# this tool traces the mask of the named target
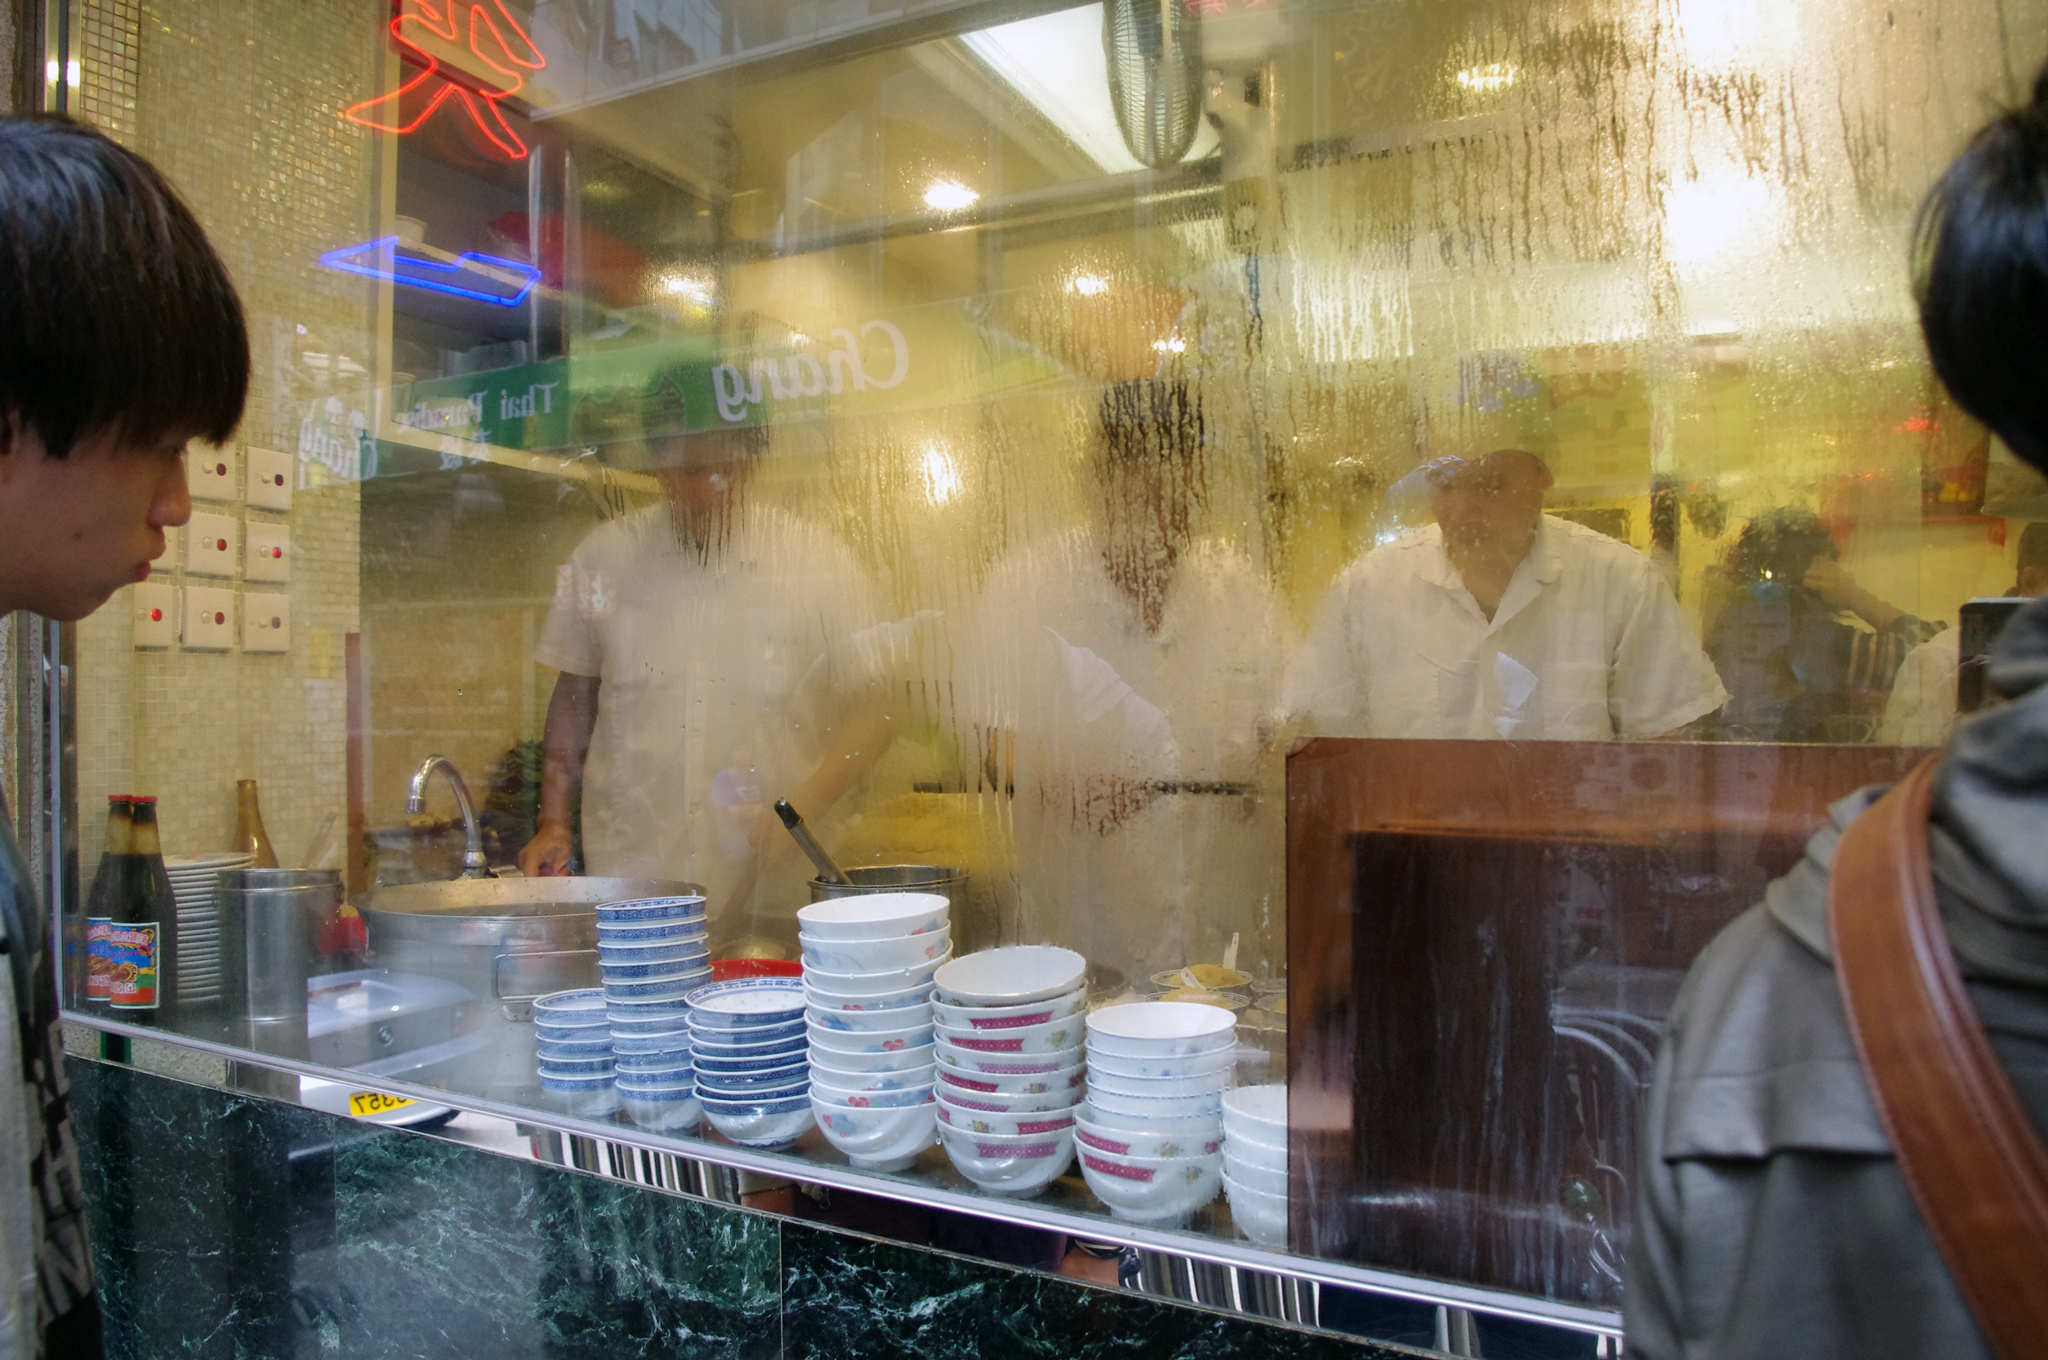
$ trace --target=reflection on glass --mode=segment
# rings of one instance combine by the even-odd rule
[[[1905,653],[1937,630],[1871,594],[1842,569],[1837,548],[1824,523],[1813,512],[1779,507],[1745,524],[1717,573],[1708,579],[1708,645],[1734,691],[1723,717],[1725,732],[1738,738],[1786,741],[1867,741]]]
[[[1938,746],[1946,740],[1958,716],[1958,671],[1963,659],[1961,623],[1943,628],[1904,656],[1887,699],[1876,739],[1881,744],[1908,746]],[[2021,534],[2017,552],[2017,578],[2007,597],[2032,598],[2048,592],[2048,523],[2030,523]]]
[[[259,779],[277,844],[305,847],[329,818],[345,825],[353,893],[453,878],[465,838],[439,789],[405,812],[403,777],[430,753],[472,778],[489,864],[703,883],[725,953],[791,953],[809,870],[768,809],[787,796],[847,865],[937,864],[967,871],[953,939],[960,950],[1046,941],[1082,951],[1094,1002],[1168,986],[1154,974],[1223,962],[1246,974],[1243,1034],[1292,1062],[1293,1248],[1603,1306],[1611,1303],[1633,1130],[1632,1086],[1681,970],[1789,861],[1832,797],[1877,777],[1952,718],[1962,603],[2042,587],[2047,489],[1937,395],[1913,327],[1901,248],[1912,205],[2048,27],[2043,0],[1946,0],[1933,8],[1617,0],[1534,7],[1176,0],[1171,41],[1135,31],[1143,6],[1089,4],[1019,19],[1013,6],[518,0],[518,90],[477,121],[452,96],[408,133],[375,133],[338,115],[369,100],[386,123],[411,123],[437,89],[506,90],[481,53],[405,24],[444,80],[395,95],[423,67],[390,64],[391,6],[373,1],[262,8],[246,52],[198,0],[161,0],[134,37],[141,83],[118,91],[87,63],[82,99],[134,110],[134,145],[166,167],[233,261],[255,319],[257,387],[239,442],[194,479],[202,510],[280,555],[224,576],[173,551],[150,584],[176,620],[190,591],[261,589],[289,599],[288,646],[136,630],[118,607],[79,629],[79,807],[133,790],[161,796],[165,846],[175,857],[231,843],[237,779]],[[489,970],[412,994],[387,978],[337,985],[317,1050],[338,1062],[386,1062],[355,1014],[417,995],[393,1042],[444,1055],[382,1069],[536,1102]],[[284,97],[254,62],[281,54],[320,78]],[[1148,90],[1170,102],[1171,128],[1130,116]],[[1049,1202],[1103,1212],[1077,1181]],[[942,1159],[905,1174],[959,1187]],[[1235,1238],[1214,1206],[1191,1224]]]

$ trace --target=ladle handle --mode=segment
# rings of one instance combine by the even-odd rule
[[[823,882],[848,885],[851,881],[805,826],[801,817],[785,798],[774,804],[776,812],[799,846],[817,868]]]

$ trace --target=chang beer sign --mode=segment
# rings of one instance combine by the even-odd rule
[[[375,393],[362,392],[313,399],[302,411],[295,453],[301,462],[323,470],[310,479],[315,482],[326,480],[355,481],[374,473],[375,459],[374,442],[366,436],[370,427],[369,411],[376,409]]]
[[[887,415],[990,396],[1059,379],[1063,370],[1046,356],[1019,346],[990,346],[976,326],[967,300],[950,300],[831,325],[797,323],[784,338],[721,348],[709,373],[718,422],[724,426],[824,416]]]
[[[763,413],[813,415],[836,409],[855,409],[875,403],[857,400],[859,394],[893,392],[902,387],[913,372],[913,345],[902,327],[887,318],[874,318],[852,326],[834,327],[822,343],[798,332],[784,345],[765,345],[727,354],[710,370],[718,416],[727,425],[761,420]]]

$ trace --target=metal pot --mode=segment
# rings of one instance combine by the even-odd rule
[[[844,869],[849,883],[831,883],[815,877],[809,880],[810,901],[815,902],[836,898],[885,892],[907,891],[939,893],[948,897],[952,913],[959,914],[967,902],[968,871],[957,867],[925,865],[879,865]]]
[[[553,991],[599,985],[595,907],[600,903],[636,897],[699,893],[696,885],[672,880],[567,877],[464,879],[381,888],[354,900],[366,926],[375,966],[397,974],[434,976],[460,985],[477,999],[480,1028],[497,1032],[496,1053],[482,1072],[449,1073],[449,1085],[485,1093],[525,1089],[535,1081],[531,1001]]]

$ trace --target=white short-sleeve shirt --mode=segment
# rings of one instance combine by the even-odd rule
[[[1908,746],[1940,746],[1946,741],[1957,719],[1960,630],[1951,626],[1907,653],[1896,674],[1876,739],[1881,744]]]
[[[1570,740],[1648,737],[1667,733],[1720,708],[1728,694],[1666,583],[1648,558],[1606,535],[1545,514],[1530,551],[1513,576],[1492,619],[1488,620],[1448,559],[1439,526],[1430,525],[1373,550],[1346,569],[1317,608],[1285,694],[1289,714],[1325,735],[1467,739]]]
[[[1052,938],[1124,973],[1143,990],[1152,971],[1221,958],[1236,933],[1242,966],[1279,966],[1284,857],[1280,762],[1268,725],[1290,638],[1278,593],[1246,557],[1217,543],[1196,542],[1180,554],[1157,630],[1144,629],[1137,606],[1112,582],[1094,535],[1076,530],[1022,552],[995,570],[962,642],[961,709],[980,733],[995,732],[1014,791],[1006,820],[1012,860],[1000,895],[1037,938]]]
[[[588,871],[604,875],[673,877],[700,883],[720,905],[751,859],[749,835],[763,811],[809,776],[827,747],[834,720],[879,679],[861,640],[874,632],[876,612],[862,571],[830,536],[777,511],[750,508],[737,514],[727,543],[706,557],[676,538],[667,505],[658,505],[599,526],[558,571],[556,597],[534,653],[539,663],[600,680],[599,713],[585,767],[582,825]],[[756,906],[764,893],[798,906],[805,900],[799,871],[788,882],[756,885]]]

